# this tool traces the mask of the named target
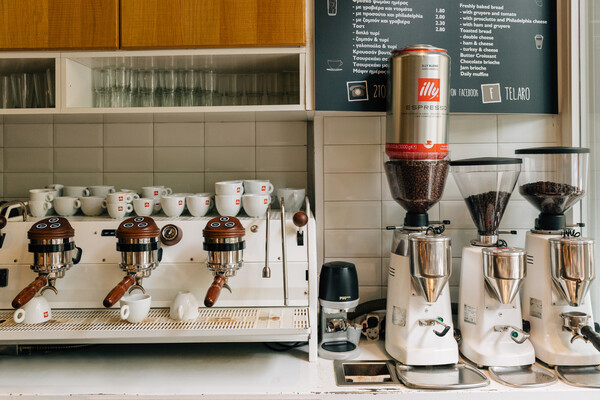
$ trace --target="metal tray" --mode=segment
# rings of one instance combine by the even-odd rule
[[[482,372],[470,366],[460,363],[452,365],[436,366],[410,366],[399,364],[396,365],[396,374],[403,384],[410,388],[421,389],[444,390],[476,388],[486,386],[491,382]]]
[[[600,366],[556,366],[555,370],[559,378],[567,384],[580,387],[595,388],[600,388]]]
[[[487,368],[491,377],[498,382],[511,387],[522,388],[540,387],[549,385],[557,381],[557,378],[554,373],[543,368],[537,365],[533,364],[534,365],[504,367],[500,366]]]
[[[336,360],[334,363],[334,371],[337,386],[379,386],[400,385],[400,384],[394,373],[394,366],[391,361],[387,360],[364,361],[344,360]]]

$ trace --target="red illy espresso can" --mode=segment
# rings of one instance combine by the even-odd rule
[[[386,127],[386,153],[392,159],[441,159],[448,155],[448,121],[449,101],[450,59],[446,50],[432,46],[419,44],[393,51],[388,63],[388,93]]]

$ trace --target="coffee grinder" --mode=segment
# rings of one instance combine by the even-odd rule
[[[520,173],[522,160],[517,158],[504,158],[489,157],[451,161],[452,174],[476,226],[478,237],[463,249],[460,276],[458,322],[461,333],[460,351],[467,359],[481,367],[490,367],[490,374],[503,384],[522,387],[547,385],[557,380],[553,374],[535,365],[535,353],[528,334],[523,330],[519,292],[527,272],[524,249],[507,246],[505,241],[499,239],[499,226]]]
[[[537,358],[548,365],[555,366],[559,377],[568,383],[583,386],[600,387],[600,370],[596,367],[600,362],[600,352],[593,347],[600,348],[598,334],[592,329],[594,325],[589,287],[594,277],[594,240],[580,237],[580,233],[567,225],[565,213],[585,195],[587,182],[589,149],[570,147],[543,147],[516,150],[516,154],[523,158],[523,169],[518,189],[525,199],[540,211],[534,227],[526,236],[528,274],[524,284],[521,298],[523,318],[529,322],[531,329],[530,336]]]
[[[360,349],[351,336],[355,331],[360,339],[360,330],[356,331],[348,319],[347,314],[355,309],[359,302],[359,290],[358,279],[355,264],[339,261],[324,263],[320,274],[319,289],[320,319],[320,339],[318,349],[319,356],[326,359],[339,360],[356,358],[360,353]]]

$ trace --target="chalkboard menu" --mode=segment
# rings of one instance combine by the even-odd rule
[[[385,111],[387,91],[387,64],[391,51],[414,44],[427,44],[446,49],[451,58],[450,112],[489,113],[558,113],[557,77],[556,0],[315,0],[315,104],[317,110],[358,111]]]

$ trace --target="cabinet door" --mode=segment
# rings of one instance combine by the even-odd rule
[[[304,0],[125,0],[121,0],[121,47],[125,49],[158,48],[230,47],[275,46],[305,46],[305,11]]]
[[[0,50],[41,50],[118,49],[118,0],[0,0]]]

